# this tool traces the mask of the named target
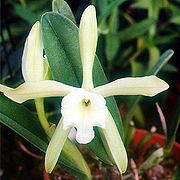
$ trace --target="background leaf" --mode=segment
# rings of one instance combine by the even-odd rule
[[[119,48],[120,44],[119,37],[118,39],[118,34],[109,34],[111,33],[107,34],[106,39],[106,48],[105,50],[107,58],[109,61],[112,61],[116,54]]]
[[[63,15],[69,19],[74,23],[76,23],[75,20],[75,18],[70,7],[69,6],[66,2],[67,1],[61,0],[53,0],[52,5],[53,12],[55,12]]]
[[[170,49],[166,51],[160,56],[160,57],[157,61],[157,63],[155,64],[147,75],[157,75],[157,74],[162,68],[170,59],[174,53],[174,51]],[[129,124],[132,119],[132,118],[134,115],[134,113],[136,109],[136,107],[139,102],[142,98],[142,96],[136,96],[131,103],[130,107],[126,113],[126,114],[123,120],[124,120],[125,133],[125,137],[126,137],[128,136],[127,131],[128,133],[128,128]]]
[[[32,26],[40,17],[33,12],[26,6],[18,5],[20,4],[15,4],[14,7],[15,11],[17,14],[18,15],[23,19],[30,23]]]
[[[45,152],[48,144],[48,141],[44,132],[36,116],[22,105],[16,103],[12,101],[7,98],[1,93],[0,96],[1,103],[0,104],[0,122],[12,129],[14,131],[42,151]],[[81,179],[85,178],[90,178],[90,176],[89,171],[85,162],[81,154],[74,144],[68,142],[64,147],[60,157],[59,162],[65,169]]]
[[[100,18],[98,18],[100,23],[104,20],[111,14],[112,10],[122,4],[125,0],[113,0],[115,1],[110,1],[112,2],[108,4],[103,10],[99,17]]]
[[[119,34],[120,40],[123,41],[128,41],[133,39],[141,35],[142,35],[147,32],[152,25],[156,22],[153,18],[149,18],[151,19],[146,19],[136,23],[127,28],[124,28],[126,29],[120,31]]]

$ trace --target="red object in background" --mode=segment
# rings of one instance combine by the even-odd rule
[[[44,180],[50,180],[50,178],[47,172],[44,170],[43,175]]]
[[[143,153],[147,151],[148,149],[152,147],[153,144],[156,144],[162,147],[164,146],[166,141],[166,137],[160,134],[156,133],[155,132],[145,145],[141,148],[141,152]],[[133,139],[133,143],[135,147],[137,147],[141,140],[147,133],[147,131],[145,130],[140,129],[136,129],[135,135]],[[172,149],[171,153],[174,157],[177,162],[180,162],[180,144],[175,142]]]

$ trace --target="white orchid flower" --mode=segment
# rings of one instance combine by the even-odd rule
[[[94,88],[93,83],[92,72],[95,55],[98,34],[97,33],[97,29],[96,14],[94,6],[87,7],[81,18],[79,30],[80,47],[80,51],[83,69],[83,79],[82,88],[73,87],[53,80],[27,81],[15,89],[7,89],[3,87],[2,90],[6,96],[16,102],[21,103],[27,100],[41,97],[66,96],[62,99],[61,108],[62,117],[56,129],[46,151],[45,163],[45,167],[48,173],[52,171],[57,161],[71,128],[75,127],[77,131],[76,139],[78,143],[85,144],[91,142],[95,135],[93,128],[95,126],[99,127],[99,130],[106,140],[106,143],[117,166],[120,172],[123,173],[127,170],[127,154],[120,136],[114,121],[106,105],[105,97],[117,95],[136,95],[153,96],[169,88],[166,82],[154,76],[149,76],[134,78],[123,78],[101,86]],[[25,76],[27,71],[23,72]],[[30,80],[33,77],[29,77]]]

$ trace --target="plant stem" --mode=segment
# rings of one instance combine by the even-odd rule
[[[41,98],[37,99],[35,99],[35,104],[39,120],[45,132],[47,133],[49,128],[50,128],[50,126],[48,122],[45,114],[44,105],[44,100]]]

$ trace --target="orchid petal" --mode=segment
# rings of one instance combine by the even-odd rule
[[[11,90],[13,89],[9,87],[4,85],[0,84],[0,92],[5,92]]]
[[[43,47],[41,31],[40,25],[41,26],[39,21],[37,21],[33,26],[26,40],[23,53],[22,60],[22,73],[25,81],[38,81],[43,80],[44,74],[44,68],[43,51]]]
[[[61,118],[55,131],[51,139],[46,151],[45,160],[45,168],[48,173],[51,173],[55,166],[57,162],[63,147],[67,139],[68,135],[70,132],[71,128],[69,128],[66,130],[63,129],[63,118]]]
[[[160,79],[155,76],[144,76],[146,77],[126,78],[119,79],[107,84],[94,88],[92,91],[105,97],[117,95],[139,95],[150,96],[154,96],[159,93],[169,88],[169,85],[164,81]]]
[[[73,91],[63,98],[62,101],[61,113],[64,118],[64,123],[63,128],[65,129],[73,126],[76,127],[77,131],[76,140],[81,144],[86,144],[90,142],[94,137],[94,135],[93,126],[97,126],[100,127],[105,128],[105,121],[108,111],[107,107],[106,106],[106,102],[104,98],[100,95],[86,91],[83,89],[79,89],[74,91]]]
[[[84,124],[80,126],[77,126],[77,128],[76,141],[81,144],[86,144],[90,142],[91,142],[95,135],[93,128],[93,126],[91,125],[89,126],[85,124]]]
[[[128,162],[127,155],[124,145],[121,138],[114,121],[109,111],[107,118],[106,119],[106,128],[102,129],[103,128],[99,128],[100,134],[103,138],[102,139],[103,141],[105,137],[105,141],[106,142],[102,142],[106,145],[108,145],[109,149],[114,160],[121,174],[125,172],[126,171]]]
[[[56,81],[50,80],[43,80],[45,81],[33,82],[25,82],[15,89],[14,89],[4,92],[4,95],[8,97],[10,99],[16,102],[21,103],[25,101],[30,99],[34,99],[43,97],[47,97],[64,96],[68,94],[68,93],[76,88]]]
[[[92,72],[95,54],[96,50],[98,33],[97,35],[97,25],[95,7],[91,5],[85,9],[85,10],[81,18],[79,30],[80,48],[81,57],[82,61],[83,69],[83,83],[82,87],[87,90],[89,90],[93,88]]]

